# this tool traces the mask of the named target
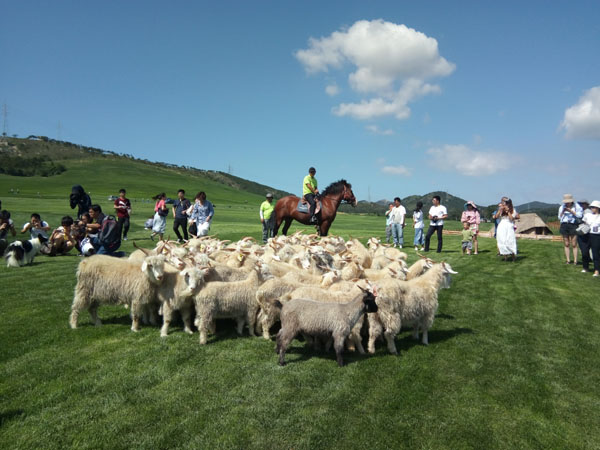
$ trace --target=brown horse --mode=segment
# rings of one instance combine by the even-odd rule
[[[342,179],[330,185],[320,194],[319,199],[322,205],[321,210],[318,216],[318,223],[317,228],[321,236],[326,236],[336,216],[338,207],[342,202],[346,202],[356,206],[357,201],[351,189],[351,185]],[[285,223],[282,232],[285,236],[291,224],[294,219],[299,222],[306,225],[310,225],[310,214],[301,212],[296,209],[300,198],[293,195],[289,195],[278,200],[274,211],[276,219],[274,235],[277,235],[279,228],[284,221]]]

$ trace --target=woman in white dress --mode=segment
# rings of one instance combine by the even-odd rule
[[[496,219],[500,219],[496,235],[499,254],[503,256],[505,261],[507,260],[508,256],[512,255],[512,260],[515,261],[517,253],[517,247],[514,222],[519,219],[519,215],[513,206],[511,199],[503,198],[502,202],[498,205],[498,209],[494,217]]]

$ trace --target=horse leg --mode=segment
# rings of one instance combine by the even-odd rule
[[[291,218],[286,218],[285,220],[285,224],[283,229],[282,232],[283,235],[287,235],[287,231],[288,231],[291,225],[293,219]]]
[[[319,235],[322,236],[327,236],[330,225],[329,221],[325,221],[321,223],[319,227]]]

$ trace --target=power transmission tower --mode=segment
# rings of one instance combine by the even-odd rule
[[[228,164],[228,174],[232,174],[233,168],[231,164]]]
[[[6,103],[4,103],[3,106],[2,110],[3,116],[3,136],[7,136],[8,130],[8,109]]]

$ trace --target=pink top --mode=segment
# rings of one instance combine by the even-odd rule
[[[471,225],[476,224],[476,225],[480,224],[480,215],[479,211],[475,210],[465,210],[467,211],[463,211],[461,218],[461,222],[466,222],[470,224]]]
[[[166,200],[162,199],[158,201],[157,202],[155,206],[155,212],[156,212],[160,209],[164,209],[165,201]]]

